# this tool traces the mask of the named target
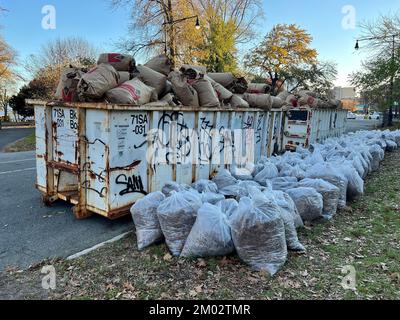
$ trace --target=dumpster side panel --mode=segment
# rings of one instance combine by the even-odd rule
[[[86,145],[87,159],[81,159],[85,161],[83,165],[84,171],[80,174],[83,174],[84,188],[86,188],[87,196],[86,194],[88,206],[96,208],[105,211],[107,210],[107,197],[109,192],[108,169],[108,160],[109,154],[108,150],[109,146],[109,129],[108,112],[104,110],[86,110]]]
[[[148,136],[150,128],[150,114],[146,111],[115,111],[110,113],[111,119],[109,149],[110,158],[109,163],[109,210],[114,211],[129,206],[150,192],[148,183],[147,164],[146,158],[148,143]]]
[[[43,188],[45,191],[47,183],[47,177],[46,179],[47,174],[46,163],[47,156],[46,141],[47,141],[46,136],[46,123],[49,121],[46,121],[46,107],[38,104],[35,108],[35,119],[36,123],[35,127],[36,143],[36,159],[37,175],[36,180],[37,186]]]
[[[77,161],[78,153],[77,155],[78,129],[78,125],[77,112],[75,108],[61,107],[52,107],[52,120],[54,145],[53,152],[53,158],[55,161],[69,165],[77,166]]]

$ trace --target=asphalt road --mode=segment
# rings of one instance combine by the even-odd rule
[[[6,129],[4,128],[0,130],[0,152],[3,151],[4,147],[11,143],[23,138],[33,133],[34,133],[35,129],[33,128],[21,128]]]
[[[51,207],[47,207],[42,203],[40,194],[34,187],[36,173],[34,152],[26,152],[10,154],[0,152],[0,272],[8,266],[13,266],[21,268],[25,268],[46,258],[66,257],[76,253],[128,231],[132,230],[133,225],[130,217],[128,216],[115,221],[110,221],[99,216],[94,216],[88,219],[77,221],[71,211],[71,206],[63,202],[57,202]],[[1,138],[0,143],[0,148],[7,139]],[[0,137],[7,130],[0,130]]]
[[[352,120],[348,119],[347,122],[347,128],[346,132],[355,132],[361,130],[370,130],[379,129],[382,123],[382,120],[372,120],[358,119]]]

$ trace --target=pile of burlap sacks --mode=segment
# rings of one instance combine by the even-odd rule
[[[223,107],[232,108],[261,108],[266,110],[302,106],[325,108],[329,107],[338,108],[342,105],[340,101],[325,99],[310,91],[301,91],[295,94],[284,91],[275,96],[269,94],[270,85],[261,83],[248,83],[245,78],[235,76],[231,73],[208,73],[206,68],[202,66],[182,65],[179,70],[173,70],[171,62],[166,55],[158,55],[143,65],[136,65],[135,59],[129,55],[114,53],[100,54],[97,66],[89,71],[72,66],[63,72],[55,95],[56,99],[66,102],[102,102],[134,105],[138,106],[155,103],[159,106]]]

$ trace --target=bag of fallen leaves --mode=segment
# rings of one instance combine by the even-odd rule
[[[131,80],[124,83],[113,89],[109,90],[106,94],[106,100],[111,103],[125,104],[138,105],[143,105],[148,103],[153,102],[158,100],[157,93],[154,88],[148,86],[141,81],[137,77]]]
[[[272,276],[278,272],[285,262],[287,257],[287,250],[284,224],[281,215],[279,206],[273,201],[263,196],[257,196],[252,199],[245,197],[240,200],[238,210],[232,214],[228,221],[231,228],[232,238],[237,252],[240,258],[254,269],[260,271],[266,271]]]
[[[197,66],[184,64],[184,65],[181,66],[180,71],[181,72],[189,79],[199,79],[207,73],[207,68],[203,66]]]
[[[278,170],[275,164],[271,163],[267,163],[264,165],[264,169],[259,172],[254,178],[255,181],[264,186],[266,186],[267,180],[272,179],[278,177]]]
[[[218,97],[218,99],[222,102],[226,103],[230,101],[233,95],[233,93],[217,82],[212,79],[206,75],[203,77],[210,82]]]
[[[132,73],[134,71],[135,67],[135,60],[132,56],[124,54],[116,53],[104,53],[100,55],[100,56],[97,63],[99,65],[103,63],[109,64],[113,66],[117,71],[124,71]]]
[[[281,98],[273,96],[271,96],[271,108],[275,109],[279,109],[280,108],[285,104],[285,100],[282,100]]]
[[[171,83],[173,91],[180,102],[185,106],[189,106],[198,107],[199,105],[199,100],[197,92],[192,86],[187,83],[186,77],[179,72],[174,71],[169,74],[168,79]]]
[[[231,107],[234,108],[248,108],[250,107],[248,102],[244,100],[241,96],[234,94],[231,99],[230,102]]]
[[[140,72],[136,75],[142,82],[149,86],[154,88],[159,96],[165,91],[167,79],[167,76],[156,71],[150,68],[145,66],[139,65],[136,69]]]
[[[118,85],[122,84],[132,79],[133,77],[131,73],[123,71],[119,71],[121,72],[118,72],[120,77]]]
[[[154,192],[137,201],[132,207],[130,211],[131,211],[132,218],[135,225],[138,249],[142,250],[147,247],[162,240],[163,236],[157,215],[157,208],[166,197],[160,192]]]
[[[167,182],[163,185],[162,190],[162,192],[165,196],[169,197],[173,192],[177,192],[186,191],[190,190],[190,186],[189,186],[185,184],[180,184],[176,182]]]
[[[317,192],[314,188],[298,187],[299,188],[291,189],[287,190],[286,192],[293,200],[303,221],[307,221],[311,222],[319,219],[324,217],[322,213],[323,213],[323,198],[321,194]]]
[[[284,223],[285,231],[286,242],[288,250],[300,252],[304,252],[305,250],[304,246],[299,241],[296,229],[296,225],[298,225],[299,218],[302,224],[302,220],[298,212],[293,210],[288,202],[284,192],[280,191],[273,191],[271,185],[268,190],[264,191],[265,197],[272,197],[277,204],[280,208],[280,214],[282,219]],[[286,196],[291,197],[286,194]],[[294,223],[296,219],[296,224]]]
[[[237,179],[235,179],[229,171],[225,169],[221,169],[217,174],[212,180],[217,186],[219,190],[231,185],[233,185],[237,183]]]
[[[211,82],[206,79],[200,79],[192,83],[193,88],[197,91],[197,92],[199,100],[199,103],[201,107],[216,107],[220,106],[219,100],[217,95],[211,83]]]
[[[249,103],[250,107],[256,108],[260,108],[265,110],[270,111],[272,106],[272,99],[270,95],[268,94],[254,94],[246,93],[243,95],[243,99]]]
[[[78,84],[78,93],[80,101],[88,101],[101,99],[106,92],[116,87],[120,81],[120,77],[118,73],[115,68],[108,64],[101,64],[90,70],[88,73],[83,75]]]
[[[202,193],[201,194],[201,198],[203,203],[209,203],[214,205],[220,201],[225,199],[225,196],[221,194],[212,192],[204,192]]]
[[[188,236],[180,257],[201,257],[224,256],[234,252],[234,247],[229,226],[227,222],[227,218],[220,208],[206,202],[198,211],[196,220]]]
[[[236,210],[237,210],[239,205],[237,201],[234,199],[224,199],[226,200],[222,200],[217,203],[216,206],[219,207],[223,214],[224,213],[228,218],[233,214],[234,214]]]
[[[75,102],[79,101],[77,89],[78,84],[80,80],[84,73],[81,68],[70,67],[63,70],[55,95],[55,99],[66,102]]]
[[[331,219],[336,213],[339,200],[340,192],[339,188],[328,182],[324,180],[320,179],[311,179],[307,178],[299,182],[299,186],[313,188],[323,196],[323,216],[327,219]]]
[[[228,73],[208,73],[207,76],[210,77],[210,78],[223,86],[228,89],[233,86],[235,82],[237,79],[232,73],[226,72]]]
[[[147,67],[153,69],[153,70],[165,75],[168,76],[169,74],[172,70],[172,65],[171,61],[166,55],[162,54],[153,58],[144,65]]]
[[[216,193],[218,192],[218,188],[216,184],[213,182],[209,180],[203,179],[201,179],[192,184],[192,187],[200,193],[207,192],[211,192]]]
[[[347,192],[348,180],[344,174],[339,170],[338,171],[337,166],[330,163],[325,162],[321,162],[315,164],[306,171],[306,177],[314,179],[322,179],[334,185],[339,188],[340,192],[339,194],[338,209],[342,209],[346,207],[347,197]]]
[[[309,106],[313,108],[317,108],[318,104],[318,99],[312,96],[308,95],[304,93],[302,94],[301,94],[298,100],[298,104],[301,106]]]
[[[298,179],[295,177],[289,176],[285,176],[287,177],[279,177],[271,179],[271,182],[273,190],[277,190],[284,191],[298,187]]]
[[[247,92],[253,94],[265,94],[269,92],[270,91],[270,87],[268,84],[264,83],[249,83],[248,86]]]
[[[191,191],[184,191],[182,192],[172,192],[171,196],[165,199],[158,207],[157,214],[162,231],[166,241],[166,243],[173,256],[179,256],[182,250],[188,236],[196,219],[197,212],[202,205],[202,202],[200,196]]]

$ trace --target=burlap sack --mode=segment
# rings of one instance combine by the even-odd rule
[[[175,98],[173,94],[171,93],[169,93],[167,94],[161,98],[161,101],[165,101],[169,104],[167,105],[174,107],[178,105],[175,102]]]
[[[218,98],[220,101],[225,103],[229,102],[233,95],[233,93],[227,89],[217,82],[212,79],[206,75],[205,74],[204,79],[209,80],[212,85],[214,89],[217,94]]]
[[[272,99],[270,95],[268,94],[254,94],[246,93],[243,95],[243,99],[247,101],[249,103],[250,107],[259,108],[266,110],[270,110],[272,106]]]
[[[279,98],[285,101],[286,101],[286,100],[291,94],[287,91],[283,91],[281,92],[276,96]]]
[[[208,73],[207,76],[211,78],[213,80],[220,84],[226,88],[228,88],[232,86],[237,79],[236,78],[232,73]]]
[[[148,67],[140,65],[139,66],[138,64],[137,69],[139,71],[138,78],[147,85],[153,87],[156,91],[159,96],[160,96],[164,93],[166,86],[167,78],[165,75],[158,72]]]
[[[205,79],[200,79],[193,83],[193,85],[194,89],[198,92],[199,102],[201,107],[216,107],[220,106],[219,100],[217,95],[210,81],[209,81]]]
[[[120,77],[118,85],[119,85],[128,81],[132,79],[132,74],[128,72],[124,71],[119,71],[121,72],[118,72]]]
[[[298,104],[301,106],[307,106],[307,105],[313,108],[316,108],[318,105],[318,99],[315,99],[317,98],[311,96],[304,93],[301,94],[299,93],[300,96],[298,100]]]
[[[168,76],[169,74],[172,70],[172,65],[170,60],[166,55],[162,54],[153,58],[144,65],[147,67],[153,69],[153,70],[165,75]]]
[[[272,102],[271,107],[274,109],[278,109],[282,107],[285,103],[285,101],[278,97],[272,96],[271,95],[271,100]]]
[[[342,102],[340,100],[334,99],[330,99],[329,101],[330,105],[334,108],[341,109],[342,107]]]
[[[316,98],[317,98],[317,93],[314,92],[309,90],[301,90],[297,93],[301,96],[310,96]]]
[[[110,90],[106,94],[106,98],[107,102],[120,104],[124,104],[141,105],[146,104],[150,102],[157,101],[158,98],[155,89],[146,85],[137,78],[132,79],[115,88]]]
[[[230,101],[230,104],[232,108],[247,108],[249,107],[249,103],[243,99],[243,98],[238,95],[234,94],[236,95],[233,95]]]
[[[55,99],[66,102],[75,102],[79,101],[79,99],[77,91],[77,87],[80,80],[84,73],[81,69],[77,68],[71,66],[63,71],[55,94]]]
[[[247,85],[249,86],[248,87],[247,91],[248,93],[261,94],[265,94],[268,92],[269,92],[270,87],[268,84],[262,83],[251,83]]]
[[[109,64],[101,64],[96,67],[90,70],[88,73],[84,74],[78,84],[78,93],[80,101],[87,101],[101,99],[106,92],[116,87],[120,80],[120,76],[113,66]]]
[[[206,67],[202,66],[197,66],[184,64],[184,65],[181,66],[180,71],[186,76],[190,79],[198,79],[200,78],[207,73],[207,71]]]
[[[172,88],[176,96],[181,103],[186,106],[190,106],[199,107],[199,101],[197,91],[191,86],[187,82],[186,77],[179,72],[174,71],[169,74],[168,79],[171,82]]]
[[[111,64],[117,71],[120,71],[133,72],[133,71],[135,67],[135,61],[133,57],[132,56],[118,53],[105,53],[101,54],[98,60],[98,65],[102,64],[103,63]]]

